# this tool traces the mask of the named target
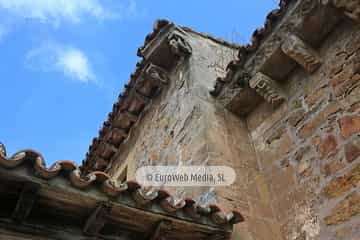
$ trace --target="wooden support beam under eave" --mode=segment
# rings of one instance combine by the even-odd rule
[[[112,204],[109,202],[100,202],[98,205],[91,214],[86,221],[85,225],[83,229],[84,234],[91,235],[89,236],[94,236],[98,235],[101,230],[104,226],[106,224],[107,218],[110,214],[112,208]]]
[[[12,219],[15,221],[20,223],[25,221],[26,219],[29,215],[37,198],[40,187],[40,185],[30,182],[29,182],[24,183],[24,184],[17,203],[12,215]]]
[[[166,232],[170,231],[172,227],[171,226],[171,222],[169,221],[164,220],[160,221],[149,235],[148,240],[165,240],[167,239],[163,236],[167,233]]]

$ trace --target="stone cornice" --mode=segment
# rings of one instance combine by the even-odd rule
[[[228,71],[225,78],[218,79],[212,95],[217,98],[218,102],[236,114],[244,117],[265,99],[269,102],[262,90],[249,86],[249,80],[253,78],[260,73],[265,75],[276,85],[277,92],[283,92],[281,85],[296,67],[301,67],[310,74],[316,71],[322,62],[316,50],[340,20],[342,15],[338,8],[334,8],[333,4],[324,4],[320,1],[308,0],[298,1],[295,0],[291,1],[283,1],[278,10],[268,16],[266,23],[264,28],[257,31],[263,33],[260,38],[255,34],[251,45],[245,46],[239,50],[238,60],[228,64]],[[276,23],[271,24],[272,15],[276,16]]]
[[[155,24],[152,32],[145,39],[144,46],[139,48],[137,54],[143,59],[137,63],[135,71],[131,74],[129,82],[125,86],[125,91],[119,95],[117,102],[116,102],[99,132],[99,136],[94,138],[84,161],[81,167],[83,173],[87,173],[99,170],[103,171],[117,154],[120,144],[125,141],[132,127],[138,120],[140,115],[147,105],[151,103],[151,99],[157,96],[166,86],[169,80],[168,74],[171,72],[175,65],[179,64],[185,59],[191,55],[192,49],[187,40],[188,33],[176,25],[166,20],[158,20]]]

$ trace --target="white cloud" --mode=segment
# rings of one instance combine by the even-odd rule
[[[85,53],[78,49],[70,46],[66,46],[58,44],[53,43],[49,43],[37,48],[33,49],[29,51],[26,55],[26,61],[25,63],[27,68],[37,71],[51,72],[53,71],[62,72],[65,76],[69,77],[74,80],[82,82],[87,82],[91,81],[96,82],[96,77],[93,71],[90,63],[88,58]]]
[[[128,0],[128,6],[123,5],[119,6],[112,5],[111,9],[118,8],[116,12],[111,11],[109,6],[104,6],[105,1],[95,0],[0,0],[0,9],[4,10],[9,13],[21,18],[38,20],[44,23],[51,23],[57,25],[64,21],[72,23],[78,23],[86,17],[91,17],[98,20],[111,19],[117,19],[133,17],[137,15],[137,8],[135,0]],[[117,5],[120,2],[116,1]]]
[[[81,51],[77,49],[68,49],[64,51],[59,53],[59,57],[58,59],[57,66],[59,69],[63,69],[64,74],[71,76],[81,81],[85,81],[94,80],[95,78],[90,66],[88,59],[85,54]]]

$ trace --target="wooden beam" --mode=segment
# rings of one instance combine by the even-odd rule
[[[148,240],[165,240],[164,236],[166,233],[166,232],[170,231],[172,227],[170,226],[172,225],[170,221],[163,220],[159,222],[154,229],[149,235],[149,236]]]
[[[88,218],[83,229],[83,232],[88,235],[93,236],[98,235],[101,230],[104,226],[106,224],[107,218],[110,214],[112,208],[112,204],[109,202],[100,202],[93,212],[92,213]]]
[[[36,201],[38,192],[41,186],[32,182],[26,182],[23,187],[21,192],[17,203],[12,215],[12,219],[17,222],[22,222],[28,217],[35,202]]]

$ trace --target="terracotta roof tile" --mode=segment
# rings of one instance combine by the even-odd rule
[[[220,225],[225,224],[235,224],[244,221],[244,219],[239,211],[235,210],[229,211],[225,211],[216,205],[206,206],[199,206],[194,199],[182,199],[174,197],[164,190],[158,190],[152,189],[148,191],[135,181],[128,181],[122,184],[117,184],[111,179],[109,175],[101,171],[94,171],[84,176],[77,165],[71,161],[65,160],[58,161],[48,168],[45,165],[44,157],[39,153],[33,150],[22,150],[16,153],[12,157],[7,157],[5,146],[0,143],[0,167],[12,170],[22,165],[27,164],[31,166],[31,174],[45,180],[49,180],[58,177],[66,177],[72,186],[78,189],[85,189],[92,185],[113,199],[125,193],[130,193],[135,202],[140,205],[153,204],[157,204],[165,211],[171,213],[182,209],[190,218],[196,219],[202,216],[212,219],[215,223]]]

